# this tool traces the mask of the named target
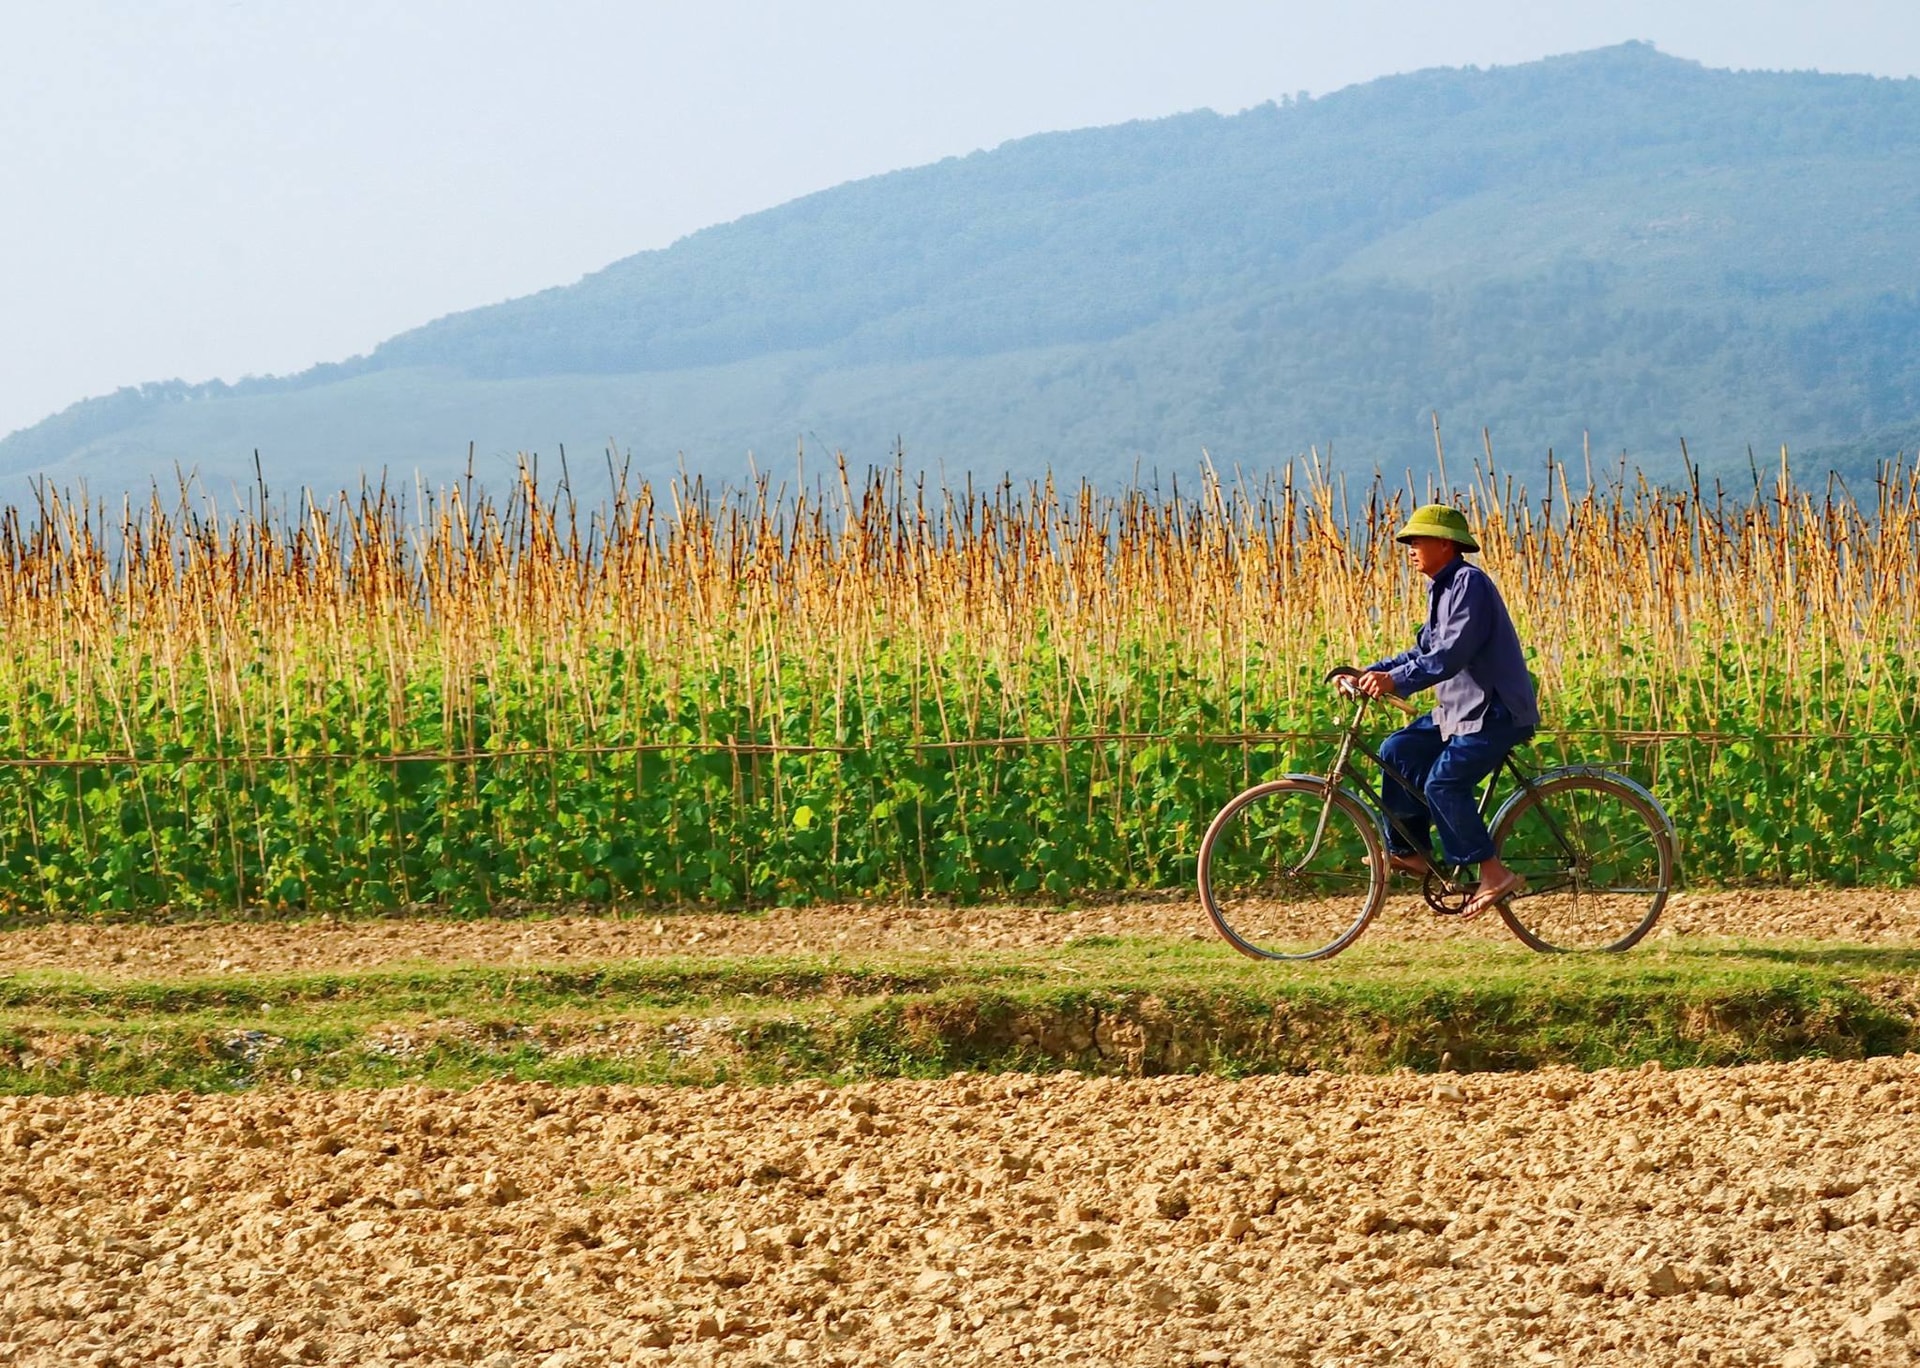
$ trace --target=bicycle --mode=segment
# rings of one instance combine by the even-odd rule
[[[1422,844],[1400,821],[1345,784],[1356,750],[1425,805],[1424,797],[1360,737],[1370,700],[1349,687],[1358,672],[1344,666],[1326,676],[1357,703],[1327,775],[1291,773],[1250,787],[1230,800],[1209,825],[1198,851],[1200,899],[1216,930],[1240,952],[1262,960],[1315,960],[1337,955],[1360,936],[1385,902],[1390,875],[1385,837],[1389,824],[1411,848]],[[1501,859],[1525,880],[1519,889],[1495,905],[1505,925],[1526,945],[1538,952],[1621,952],[1641,941],[1657,920],[1678,873],[1677,831],[1650,791],[1623,774],[1580,764],[1530,774],[1511,752],[1486,785],[1479,804]],[[1422,881],[1423,900],[1439,916],[1459,916],[1476,889],[1465,867],[1430,862]],[[1517,786],[1495,813],[1492,806],[1501,771],[1510,773]],[[1410,714],[1419,711],[1403,699],[1381,699]]]

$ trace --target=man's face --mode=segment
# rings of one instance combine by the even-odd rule
[[[1458,553],[1458,545],[1449,539],[1429,536],[1415,536],[1406,541],[1410,562],[1418,572],[1430,578],[1446,566]]]

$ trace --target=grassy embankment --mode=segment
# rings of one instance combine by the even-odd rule
[[[1253,965],[1210,943],[1097,937],[1046,950],[914,954],[654,959],[541,967],[443,966],[146,980],[26,971],[0,979],[0,1091],[231,1089],[270,1086],[464,1085],[488,1079],[716,1083],[1063,1068],[1112,1073],[1515,1069],[1558,1063],[1590,1068],[1656,1060],[1667,1066],[1897,1053],[1920,1045],[1920,948],[1671,940],[1620,957],[1541,957],[1501,943],[1363,943],[1332,966]]]

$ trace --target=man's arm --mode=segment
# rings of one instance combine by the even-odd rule
[[[1411,661],[1421,653],[1421,647],[1416,641],[1416,645],[1395,655],[1362,667],[1361,674],[1389,671],[1395,667]]]
[[[1496,612],[1490,583],[1481,575],[1458,574],[1442,595],[1430,629],[1423,633],[1419,646],[1388,663],[1387,673],[1391,676],[1397,693],[1404,697],[1457,675],[1484,645],[1491,631]]]
[[[1354,688],[1359,692],[1373,698],[1397,694],[1399,690],[1390,670],[1413,660],[1420,655],[1422,648],[1417,641],[1415,646],[1393,656],[1364,667],[1354,682]]]

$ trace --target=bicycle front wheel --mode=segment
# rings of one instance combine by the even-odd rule
[[[1492,837],[1503,861],[1528,881],[1525,890],[1498,906],[1509,929],[1535,951],[1624,951],[1643,938],[1657,919],[1674,881],[1678,861],[1672,827],[1650,794],[1632,782],[1604,771],[1566,771],[1545,775],[1515,797],[1501,813]]]
[[[1386,885],[1384,856],[1375,816],[1352,796],[1310,779],[1282,779],[1258,785],[1233,798],[1212,822],[1201,843],[1198,862],[1200,899],[1215,928],[1240,952],[1258,959],[1312,960],[1337,954],[1361,934],[1384,900]]]

